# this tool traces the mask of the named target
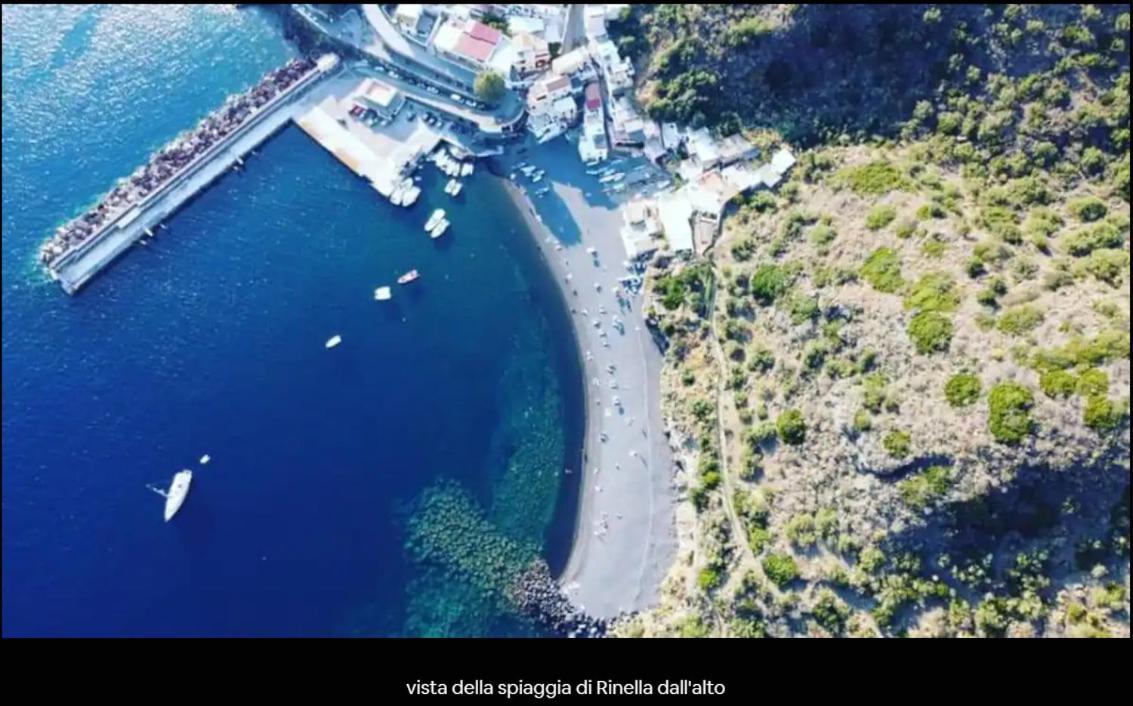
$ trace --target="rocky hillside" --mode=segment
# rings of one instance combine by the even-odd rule
[[[851,50],[838,32],[809,59],[795,59],[789,49],[833,17],[876,26],[862,58],[848,58],[825,89],[805,80],[787,92],[765,94],[767,73],[720,71],[720,95],[743,103],[744,129],[760,129],[764,143],[790,138],[776,121],[787,115],[815,115],[800,162],[780,191],[751,194],[726,218],[720,237],[703,262],[657,262],[651,278],[656,327],[666,340],[665,409],[686,441],[681,480],[688,493],[679,513],[682,548],[658,609],[619,626],[621,634],[740,635],[1129,635],[1129,175],[1128,12],[1112,6],[843,9],[660,6],[631,20],[645,29],[643,96],[652,107],[673,91],[652,85],[665,80],[672,36],[694,36],[724,47],[736,26],[759,25],[752,44],[738,43],[725,65],[783,61],[796,77]],[[880,79],[895,31],[910,66],[935,67],[918,78],[911,69]],[[836,96],[857,86],[883,111],[868,119]],[[698,118],[729,130],[723,108]],[[917,22],[893,28],[890,21],[912,11]],[[720,59],[699,52],[688,55],[695,65]],[[876,48],[876,64],[854,68]]]

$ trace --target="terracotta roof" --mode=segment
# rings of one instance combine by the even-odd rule
[[[464,34],[459,39],[455,48],[458,53],[481,62],[487,61],[495,48],[495,44],[480,40],[469,34]]]
[[[561,76],[546,83],[546,88],[548,92],[552,92],[564,89],[569,89],[570,85],[570,81],[568,77]]]
[[[471,20],[466,28],[466,33],[475,39],[486,42],[493,46],[498,42],[501,36],[501,32],[480,22],[475,20]]]
[[[585,89],[585,103],[587,110],[595,110],[601,106],[601,98],[599,89],[597,83],[589,83]]]

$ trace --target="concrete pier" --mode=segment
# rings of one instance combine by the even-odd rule
[[[189,163],[181,171],[135,205],[104,225],[83,243],[60,256],[47,269],[68,294],[73,294],[132,245],[235,164],[246,154],[269,138],[304,109],[302,98],[314,86],[338,68],[337,58],[324,57],[316,70],[301,79],[260,108],[237,129]]]

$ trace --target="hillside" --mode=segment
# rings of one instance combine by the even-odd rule
[[[625,17],[620,26],[641,28],[639,97],[656,118],[704,122],[725,133],[742,127],[768,146],[780,141],[808,148],[780,190],[750,195],[732,210],[712,251],[698,262],[656,261],[650,277],[657,331],[667,341],[664,404],[687,453],[678,478],[688,493],[678,512],[682,548],[658,609],[619,626],[625,635],[1128,635],[1129,587],[1129,14],[1118,6],[664,6]]]

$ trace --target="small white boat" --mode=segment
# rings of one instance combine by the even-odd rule
[[[449,191],[450,195],[454,197],[454,198],[458,196],[462,190],[463,186],[461,182],[457,181],[454,179],[451,183],[451,188]]]
[[[336,334],[326,341],[325,348],[330,349],[335,347],[339,345],[342,341],[342,337]]]
[[[165,498],[164,521],[169,522],[180,509],[183,504],[191,485],[192,475],[191,471],[183,469],[175,474],[168,491],[161,490],[152,486],[147,486],[152,490]]]
[[[474,170],[474,166],[472,162],[467,162],[462,165],[460,169],[460,175],[466,177],[472,174]]]
[[[208,464],[211,459],[211,458],[208,454],[204,454],[199,460],[200,465],[204,465]]]
[[[383,286],[375,289],[374,295],[374,299],[378,301],[384,301],[388,300],[392,297],[391,288],[387,286]]]
[[[424,230],[431,231],[445,216],[445,211],[442,209],[436,209],[431,215],[424,225]]]
[[[401,206],[408,207],[415,203],[421,193],[421,189],[416,186],[412,186],[404,193]]]
[[[398,277],[397,282],[400,284],[407,284],[414,281],[419,278],[420,275],[417,269],[413,269]]]
[[[430,238],[435,239],[441,237],[446,231],[450,224],[447,219],[442,218],[438,223],[436,223],[430,231]]]
[[[532,179],[532,183],[539,183],[542,179],[542,175],[536,174]]]

